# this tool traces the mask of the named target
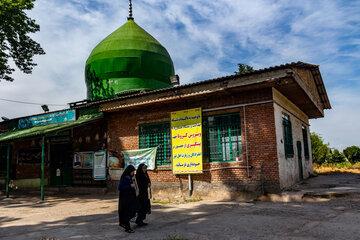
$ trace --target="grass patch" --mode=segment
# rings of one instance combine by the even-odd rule
[[[153,198],[152,203],[165,204],[172,204],[170,203],[179,204],[184,204],[192,202],[198,202],[203,200],[202,197],[192,198],[187,199],[187,198],[184,197],[183,200],[173,200],[169,199],[165,201],[163,200],[158,200],[154,199]]]
[[[198,202],[202,200],[202,198],[201,197],[186,199],[184,196],[184,201],[185,203],[192,202]]]
[[[324,163],[320,165],[315,163],[313,165],[313,169],[315,173],[320,174],[327,174],[346,173],[360,173],[360,162],[355,163],[357,164],[352,164],[349,162],[344,162],[340,163]]]
[[[173,201],[169,199],[166,201],[158,200],[154,199],[153,198],[152,203],[165,204],[169,204],[173,202]]]

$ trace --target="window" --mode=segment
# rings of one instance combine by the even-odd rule
[[[302,126],[303,140],[304,147],[304,151],[305,159],[308,160],[309,158],[309,148],[308,143],[307,128],[304,126]]]
[[[292,130],[291,123],[289,115],[283,113],[282,115],[283,125],[284,138],[285,154],[286,157],[289,158],[294,156],[293,142],[292,135]]]
[[[242,150],[241,131],[241,127],[240,116],[237,112],[237,114],[233,114],[210,116],[206,117],[204,124],[206,126],[207,142],[208,151],[209,157],[209,162],[222,161],[231,161],[242,160],[243,155]]]
[[[171,148],[170,143],[171,145],[170,136],[170,122],[161,122],[163,123],[147,124],[143,124],[139,126],[139,147],[140,149],[153,147],[157,147],[156,161],[156,165],[164,165],[171,164]]]

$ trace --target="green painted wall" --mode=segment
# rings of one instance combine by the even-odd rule
[[[122,26],[113,32],[96,46],[91,53],[86,63],[85,72],[85,77],[88,90],[88,99],[93,100],[115,97],[117,93],[142,90],[152,90],[169,87],[171,86],[169,77],[174,75],[174,68],[173,63],[166,49],[154,38],[132,20],[129,20]]]

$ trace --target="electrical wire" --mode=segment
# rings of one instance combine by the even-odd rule
[[[0,100],[10,102],[25,104],[34,105],[44,105],[44,103],[37,103],[29,102],[21,101],[6,99],[0,98]],[[68,105],[62,104],[47,104],[45,105],[52,106],[66,106]]]

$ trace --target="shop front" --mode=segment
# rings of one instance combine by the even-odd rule
[[[13,189],[40,188],[43,200],[44,186],[72,186],[79,175],[84,176],[74,171],[74,160],[75,152],[84,151],[97,151],[104,147],[104,142],[103,119],[102,114],[97,113],[78,117],[78,119],[74,120],[21,128],[26,125],[22,119],[19,119],[19,128],[15,130],[6,132],[0,135],[1,150],[0,153],[1,175],[4,180],[6,188],[6,195],[9,196],[9,192]],[[26,119],[29,126],[34,119],[30,120]],[[46,116],[42,115],[42,120],[47,121]],[[80,138],[86,140],[79,142]],[[89,132],[89,128],[94,130]]]

